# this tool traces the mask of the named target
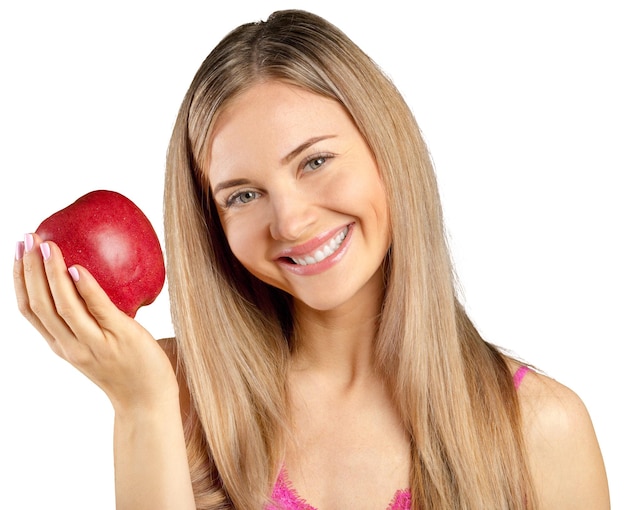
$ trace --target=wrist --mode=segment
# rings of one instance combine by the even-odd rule
[[[177,412],[180,416],[180,402],[178,385],[175,383],[157,392],[152,392],[146,395],[134,395],[130,398],[111,400],[116,419],[129,419],[131,420],[144,419],[152,417],[160,417]]]

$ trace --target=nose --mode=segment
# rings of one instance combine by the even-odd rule
[[[312,204],[293,190],[291,192],[285,193],[272,197],[272,216],[270,224],[270,233],[273,239],[284,241],[294,241],[299,239],[306,233],[308,229],[315,221],[315,209]]]

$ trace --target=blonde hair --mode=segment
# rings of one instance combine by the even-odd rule
[[[533,509],[534,496],[524,450],[517,398],[505,355],[480,337],[456,297],[453,270],[448,251],[436,181],[430,158],[413,115],[394,85],[368,57],[336,27],[313,14],[292,10],[273,13],[267,21],[242,25],[226,36],[201,65],[182,103],[168,151],[165,194],[165,223],[169,289],[179,356],[192,399],[193,414],[187,423],[188,449],[197,505],[201,509],[233,508],[242,509],[263,508],[281,464],[288,419],[286,372],[293,326],[290,297],[249,275],[231,253],[218,219],[203,168],[215,119],[226,103],[260,80],[282,80],[335,100],[344,106],[374,153],[388,194],[393,242],[386,261],[386,288],[376,346],[377,368],[385,376],[412,443],[411,488],[414,508],[449,508],[475,510],[488,508]]]

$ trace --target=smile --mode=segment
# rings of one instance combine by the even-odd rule
[[[337,251],[345,239],[347,235],[349,227],[347,227],[321,247],[314,252],[303,257],[290,257],[293,263],[301,266],[305,266],[318,263],[324,260]]]

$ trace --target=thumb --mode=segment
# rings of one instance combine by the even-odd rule
[[[122,318],[128,318],[128,316],[117,307],[90,272],[85,267],[78,265],[73,265],[67,269],[75,284],[76,289],[84,301],[87,308],[91,315],[102,328],[109,329]]]

